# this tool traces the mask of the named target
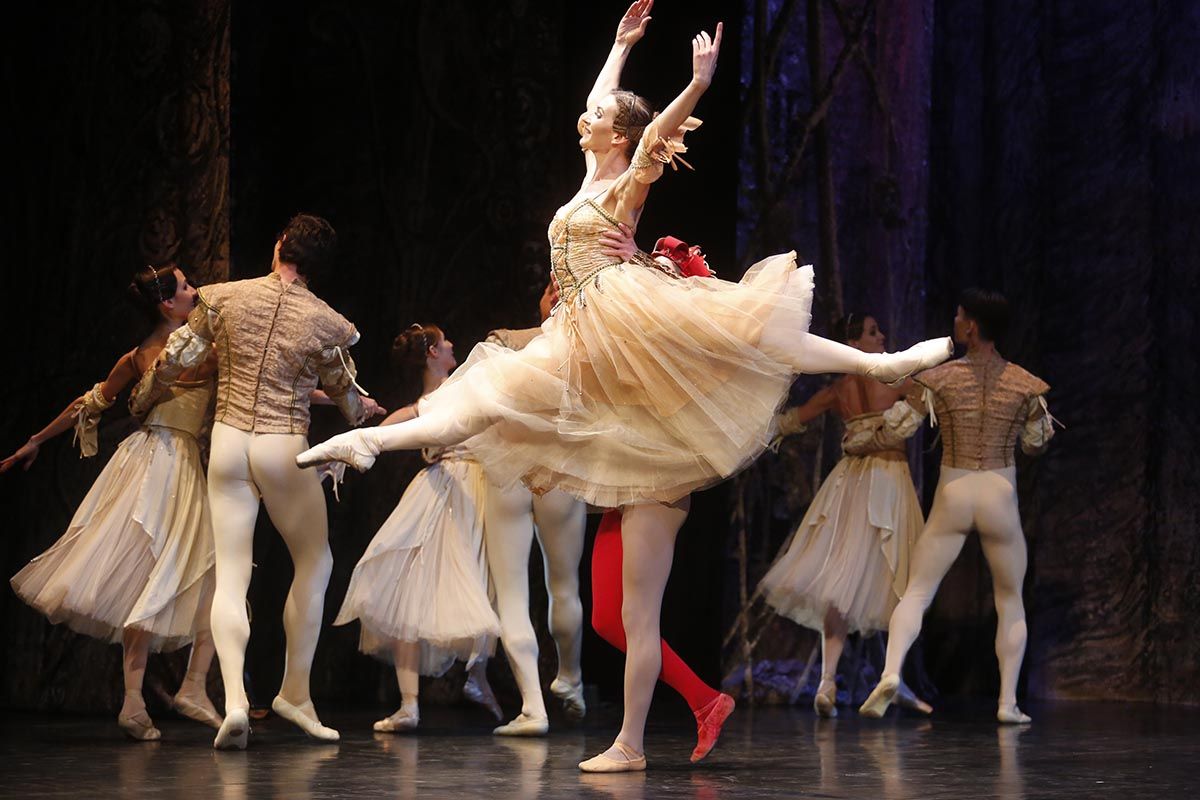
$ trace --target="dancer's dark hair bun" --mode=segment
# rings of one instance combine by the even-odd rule
[[[147,266],[138,271],[127,288],[127,292],[132,302],[149,322],[156,324],[162,319],[158,308],[161,303],[174,298],[178,288],[178,282],[175,274],[177,267],[173,262],[159,267]]]
[[[860,339],[864,332],[866,319],[875,317],[872,313],[855,311],[848,313],[834,324],[834,336],[836,341],[846,343]]]
[[[640,142],[645,129],[654,118],[655,114],[653,107],[646,99],[630,91],[618,89],[612,93],[617,105],[617,111],[612,126],[614,131],[625,136],[628,140],[627,153],[631,156]]]
[[[392,349],[392,359],[395,366],[399,368],[418,366],[424,367],[430,349],[440,343],[444,338],[444,333],[438,326],[431,324],[414,324],[395,337]]]

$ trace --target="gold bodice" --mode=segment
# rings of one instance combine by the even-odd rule
[[[569,302],[604,269],[621,263],[602,254],[600,235],[604,230],[617,230],[617,220],[600,206],[594,197],[583,197],[559,209],[555,214],[549,227],[552,273],[558,285],[561,302]]]
[[[209,409],[214,387],[212,379],[203,381],[177,382],[169,387],[145,417],[143,425],[150,427],[162,427],[183,432],[197,438],[203,428]]]

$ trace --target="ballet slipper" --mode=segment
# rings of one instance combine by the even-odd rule
[[[1032,718],[1022,712],[1019,708],[1016,703],[1011,704],[1002,704],[998,707],[997,718],[998,722],[1005,724],[1023,725],[1032,723]]]
[[[814,710],[821,718],[835,718],[838,714],[836,706],[836,681],[834,677],[823,676],[814,697]]]
[[[931,705],[915,695],[911,689],[903,682],[901,682],[894,702],[901,708],[919,713],[926,716],[931,715],[933,710]]]
[[[586,715],[587,707],[584,699],[582,682],[572,684],[560,678],[556,677],[550,686],[550,692],[562,702],[565,715],[571,720],[582,720]]]
[[[592,758],[579,763],[579,768],[582,772],[594,773],[643,772],[646,768],[646,758],[621,742],[615,741],[612,747],[608,750]],[[608,754],[615,750],[622,758],[615,758]]]
[[[871,718],[881,718],[895,697],[900,683],[899,675],[884,675],[859,709],[859,715]]]
[[[489,685],[477,683],[472,676],[468,676],[463,686],[463,696],[469,701],[486,709],[499,721],[503,719],[503,712]]]
[[[865,375],[885,383],[893,385],[898,384],[913,374],[941,363],[953,354],[953,342],[948,336],[943,338],[923,341],[899,353],[887,354],[878,354],[873,356],[875,364],[866,370]]]
[[[299,706],[294,705],[277,695],[272,702],[272,710],[281,717],[291,722],[305,732],[309,737],[328,742],[335,742],[340,740],[340,735],[338,731],[323,725],[318,719],[311,700]]]
[[[213,747],[218,750],[246,750],[250,728],[248,713],[246,709],[238,708],[233,710],[227,709],[225,717],[214,740]]]
[[[120,728],[132,739],[139,741],[156,741],[161,739],[161,733],[155,726],[144,709],[131,715],[123,714],[118,716],[117,721]]]
[[[397,733],[415,730],[419,724],[419,712],[414,713],[402,707],[395,713],[374,723],[373,730],[377,732],[392,733]]]
[[[347,464],[361,473],[368,471],[373,465],[380,450],[369,435],[370,429],[361,429],[346,432],[335,436],[299,454],[295,460],[298,467],[305,468],[331,462],[339,462]]]
[[[184,695],[182,689],[172,698],[172,708],[181,715],[214,728],[219,729],[222,723],[222,718],[217,712],[207,696],[202,696],[202,702],[197,702]]]
[[[692,763],[698,762],[707,756],[717,743],[724,723],[732,713],[736,704],[734,698],[723,692],[695,713],[697,721],[697,744],[690,757]]]
[[[500,736],[517,736],[534,737],[547,735],[549,728],[548,720],[544,718],[529,717],[523,713],[511,721],[494,729],[492,734]]]

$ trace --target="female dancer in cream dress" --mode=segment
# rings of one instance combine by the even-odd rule
[[[94,483],[62,537],[11,579],[13,588],[22,599],[56,623],[64,623],[77,632],[122,644],[125,694],[117,724],[134,740],[155,740],[161,737],[147,713],[141,690],[148,654],[193,644],[186,677],[172,704],[183,715],[218,728],[221,720],[206,693],[205,684],[214,649],[208,621],[214,581],[214,548],[198,439],[206,420],[212,395],[213,364],[206,364],[185,378],[149,408],[139,408],[135,391],[133,411],[144,416],[142,427],[124,440]],[[107,378],[67,407],[58,417],[0,465],[0,473],[22,463],[27,470],[37,456],[41,444],[75,425],[83,456],[96,454],[98,418],[125,387],[141,378],[139,388],[154,377],[149,369],[172,330],[183,324],[195,304],[196,292],[179,269],[171,265],[157,269],[148,267],[137,275],[130,291],[141,307],[155,320],[154,330],[140,346],[121,357]]]
[[[643,98],[618,89],[618,80],[630,47],[642,37],[648,24],[652,0],[637,0],[619,23],[616,40],[577,124],[587,172],[577,195],[556,213],[550,227],[552,272],[562,300],[538,337],[519,352],[484,343],[475,348],[462,369],[430,397],[420,417],[404,423],[342,434],[297,456],[302,467],[337,459],[365,471],[381,451],[453,445],[470,439],[471,452],[497,484],[523,482],[536,492],[558,487],[599,507],[623,507],[624,603],[638,623],[627,626],[625,723],[612,749],[580,766],[587,771],[644,770],[642,743],[646,711],[660,670],[659,611],[673,553],[673,541],[690,493],[731,476],[759,455],[773,437],[775,412],[798,372],[853,372],[893,381],[950,355],[948,339],[926,342],[902,354],[868,354],[808,333],[813,285],[811,267],[797,268],[794,252],[771,257],[753,267],[740,282],[681,276],[642,254],[623,264],[604,256],[601,234],[623,223],[635,228],[651,186],[683,149],[682,134],[701,124],[689,115],[712,81],[723,27],[692,39],[692,81],[657,117]]]
[[[786,433],[802,431],[804,424],[828,411],[834,411],[845,420],[844,455],[818,490],[792,539],[761,582],[760,591],[776,612],[822,634],[822,677],[814,699],[814,711],[825,717],[836,716],[836,670],[848,633],[885,630],[893,609],[905,590],[909,572],[908,555],[922,529],[923,519],[902,443],[885,449],[873,444],[873,433],[883,425],[883,413],[902,397],[902,391],[863,377],[846,376],[781,416],[781,430]],[[867,352],[883,352],[885,337],[874,317],[851,313],[840,326],[847,344]],[[927,714],[931,708],[906,692],[910,706]]]
[[[396,732],[415,729],[419,723],[419,675],[441,676],[457,659],[466,662],[470,672],[468,697],[500,714],[486,679],[485,664],[500,634],[500,624],[488,598],[488,576],[483,537],[483,504],[487,483],[482,469],[462,447],[425,452],[429,465],[414,477],[391,515],[376,534],[356,566],[335,626],[360,620],[360,650],[394,664],[403,702],[399,711],[373,724],[377,732]],[[456,364],[452,344],[435,325],[414,325],[397,338],[392,352],[401,369],[422,367],[423,397],[442,384]],[[383,426],[414,417],[426,410],[423,400],[387,416]]]

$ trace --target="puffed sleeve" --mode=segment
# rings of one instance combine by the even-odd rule
[[[356,383],[357,368],[348,351],[349,347],[358,342],[360,337],[353,325],[349,325],[349,334],[338,343],[325,346],[316,353],[314,360],[317,375],[322,387],[346,420],[353,425],[358,425],[365,421],[367,413],[361,398],[370,395]]]
[[[863,455],[886,450],[902,449],[906,440],[915,435],[930,412],[931,406],[927,391],[911,393],[909,397],[899,400],[883,413],[881,423],[878,427],[864,431],[857,435],[846,437],[843,441],[843,451],[848,455]]]
[[[103,383],[97,383],[93,388],[83,395],[74,408],[76,419],[74,441],[78,443],[80,449],[81,457],[90,457],[95,456],[98,450],[98,422],[103,412],[112,406],[113,402],[106,399],[102,390]]]
[[[679,155],[688,151],[683,141],[684,134],[700,127],[702,123],[698,118],[688,117],[680,127],[666,136],[658,135],[651,140],[644,135],[632,157],[629,170],[631,177],[639,183],[648,184],[655,182],[662,176],[664,166],[670,164],[673,170],[678,170],[677,162],[692,170],[692,166]]]
[[[1025,421],[1020,434],[1020,443],[1022,451],[1027,455],[1034,456],[1039,455],[1047,449],[1050,440],[1055,434],[1054,428],[1055,418],[1050,414],[1044,395],[1037,395],[1029,398],[1025,405],[1024,412]]]
[[[189,317],[189,322],[173,331],[152,367],[143,374],[130,400],[130,410],[136,416],[144,416],[158,401],[163,392],[178,380],[179,376],[188,369],[201,365],[207,358],[213,346],[211,338],[207,338],[192,325],[194,318],[205,334],[212,336],[210,313],[216,313],[198,304]]]

